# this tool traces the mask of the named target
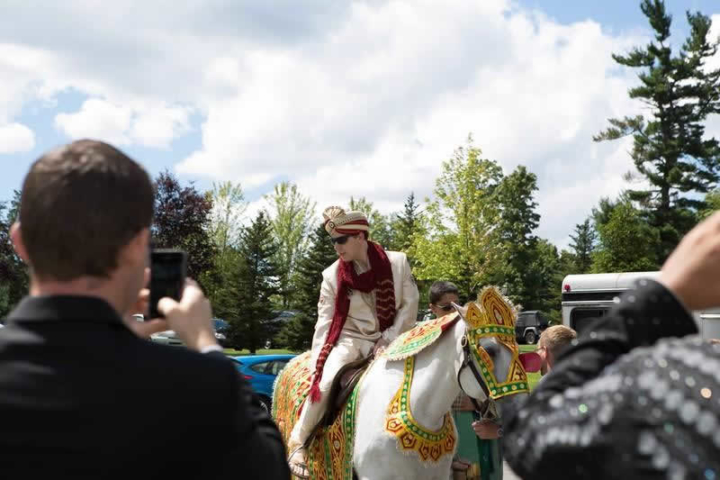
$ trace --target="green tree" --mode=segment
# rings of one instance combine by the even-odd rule
[[[373,203],[368,201],[364,196],[357,199],[350,197],[349,208],[352,211],[361,211],[367,216],[370,227],[370,232],[369,239],[383,246],[383,248],[388,249],[394,244],[394,233],[391,228],[389,219],[374,208]]]
[[[519,167],[509,175],[503,178],[497,191],[496,200],[500,213],[496,229],[499,239],[503,246],[501,267],[494,278],[490,278],[490,282],[506,286],[508,297],[528,309],[539,309],[539,292],[543,278],[543,268],[533,268],[533,261],[537,255],[537,238],[532,232],[537,228],[540,218],[536,211],[537,203],[534,199],[534,193],[537,189],[537,177],[523,166]]]
[[[659,236],[658,230],[652,228],[630,201],[626,200],[616,205],[613,209],[608,222],[598,227],[598,246],[593,256],[593,265],[592,269],[594,273],[649,271],[658,269],[658,261],[656,251],[653,247]]]
[[[561,273],[562,278],[568,275],[578,273],[577,268],[577,259],[575,254],[567,250],[562,250],[559,255],[559,269]]]
[[[591,219],[594,224],[596,229],[596,234],[599,228],[609,222],[612,214],[617,204],[627,201],[630,201],[626,192],[622,192],[617,200],[614,201],[607,197],[601,198],[597,206],[592,209]]]
[[[576,273],[583,274],[589,272],[592,266],[592,254],[595,247],[596,233],[590,219],[586,219],[582,224],[577,224],[575,228],[575,234],[570,236],[573,242],[569,247],[574,251],[576,264]]]
[[[334,263],[337,259],[337,255],[331,243],[323,225],[318,225],[310,237],[310,247],[298,264],[298,272],[297,293],[293,307],[299,313],[285,325],[276,338],[276,344],[295,351],[303,351],[310,348],[317,318],[317,308],[323,271]]]
[[[696,219],[695,212],[706,208],[703,200],[697,198],[697,194],[707,192],[717,184],[720,172],[720,145],[715,138],[704,138],[705,130],[704,123],[708,115],[720,113],[720,69],[710,70],[706,63],[716,54],[720,39],[707,40],[711,25],[710,18],[699,13],[686,13],[691,33],[677,53],[673,54],[670,40],[671,16],[666,12],[663,0],[642,0],[641,7],[655,33],[655,39],[643,48],[636,48],[627,55],[613,55],[613,59],[621,65],[639,70],[640,85],[629,90],[629,98],[641,100],[649,110],[649,115],[627,116],[621,119],[609,119],[611,127],[594,137],[595,141],[614,140],[631,135],[634,141],[630,154],[638,171],[649,184],[648,188],[628,191],[629,198],[646,209],[650,226],[658,231],[656,250],[658,260],[663,261],[671,252],[684,234],[692,228]]]
[[[705,197],[705,208],[698,212],[698,221],[702,221],[720,209],[720,190],[716,189],[708,193]]]
[[[215,247],[216,254],[213,259],[213,268],[206,272],[203,284],[214,307],[220,296],[226,295],[230,282],[229,275],[237,269],[238,261],[237,247],[242,226],[241,220],[247,208],[247,203],[241,185],[226,181],[217,184],[213,182],[213,189],[205,193],[207,199],[214,205],[210,215],[209,232],[210,238]]]
[[[316,204],[299,192],[296,185],[288,182],[284,182],[275,186],[273,194],[266,196],[272,211],[270,220],[277,245],[277,251],[275,261],[278,269],[279,281],[279,292],[283,308],[288,308],[292,302],[292,298],[295,288],[297,263],[304,253],[307,247],[307,239]]]
[[[452,280],[457,284],[463,298],[472,298],[491,275],[496,272],[502,255],[502,249],[495,226],[499,220],[499,212],[494,199],[502,177],[502,170],[496,162],[481,158],[481,150],[473,145],[470,137],[467,146],[456,149],[453,156],[442,164],[442,172],[436,181],[433,200],[428,202],[426,220],[429,233],[414,238],[413,250],[416,263],[414,273],[417,278],[428,281],[442,279]]]
[[[235,275],[232,279],[237,316],[226,318],[230,325],[230,344],[248,349],[253,353],[267,341],[277,335],[276,327],[273,323],[271,297],[278,292],[277,276],[277,268],[274,262],[278,248],[272,234],[272,227],[266,216],[265,212],[261,211],[249,226],[243,229],[239,248],[239,264]]]
[[[210,218],[210,233],[212,240],[216,247],[218,256],[222,257],[229,249],[237,245],[242,226],[241,221],[248,206],[241,184],[228,181],[213,184],[213,188],[207,194],[213,206]]]

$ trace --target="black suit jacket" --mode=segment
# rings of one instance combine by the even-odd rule
[[[235,478],[262,479],[289,478],[282,439],[274,423],[255,401],[251,389],[222,354],[201,355],[183,348],[164,347],[138,338],[128,329],[110,305],[95,297],[27,297],[7,319],[5,328],[0,330],[0,478],[7,480],[18,478],[125,478]]]

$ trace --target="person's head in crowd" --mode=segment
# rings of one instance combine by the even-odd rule
[[[92,140],[79,140],[50,151],[34,162],[23,184],[18,222],[12,227],[11,236],[17,252],[30,268],[30,295],[82,295],[97,296],[106,300],[122,315],[137,302],[139,292],[145,284],[145,271],[149,261],[149,243],[154,201],[153,187],[150,178],[142,167],[119,150],[108,144]]]
[[[432,313],[438,318],[447,315],[453,311],[452,303],[459,304],[459,291],[456,285],[447,281],[437,281],[432,284],[430,288],[429,295],[430,302],[429,307]]]
[[[548,328],[542,332],[538,342],[537,354],[542,358],[541,373],[543,376],[551,370],[556,359],[559,355],[573,340],[577,338],[577,334],[575,330],[564,325],[556,325]]]
[[[346,212],[340,207],[332,206],[325,209],[323,213],[325,229],[329,234],[336,252],[341,259],[346,262],[359,261],[366,259],[368,246],[369,224],[367,217],[364,213],[355,211]]]

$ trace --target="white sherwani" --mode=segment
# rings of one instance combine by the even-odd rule
[[[336,374],[342,366],[368,355],[381,337],[389,343],[416,324],[419,296],[406,255],[401,252],[386,252],[392,269],[396,308],[396,316],[392,326],[381,333],[375,307],[375,292],[365,293],[357,291],[351,291],[349,313],[337,343],[327,358],[320,383],[321,399],[318,403],[306,402],[299,419],[291,435],[290,442],[291,447],[304,442],[325,411],[328,393]],[[318,318],[312,344],[311,368],[314,372],[316,360],[329,332],[334,312],[337,284],[338,260],[323,272],[323,279],[318,306]],[[363,273],[355,262],[356,273]]]

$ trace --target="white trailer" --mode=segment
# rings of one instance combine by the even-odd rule
[[[614,304],[614,299],[633,287],[638,280],[644,278],[653,279],[658,276],[660,272],[625,272],[621,273],[587,274],[566,276],[562,285],[562,319],[564,324],[580,332],[586,328],[596,319],[605,316]],[[720,308],[693,313],[700,321],[702,337],[706,339],[720,338]]]

